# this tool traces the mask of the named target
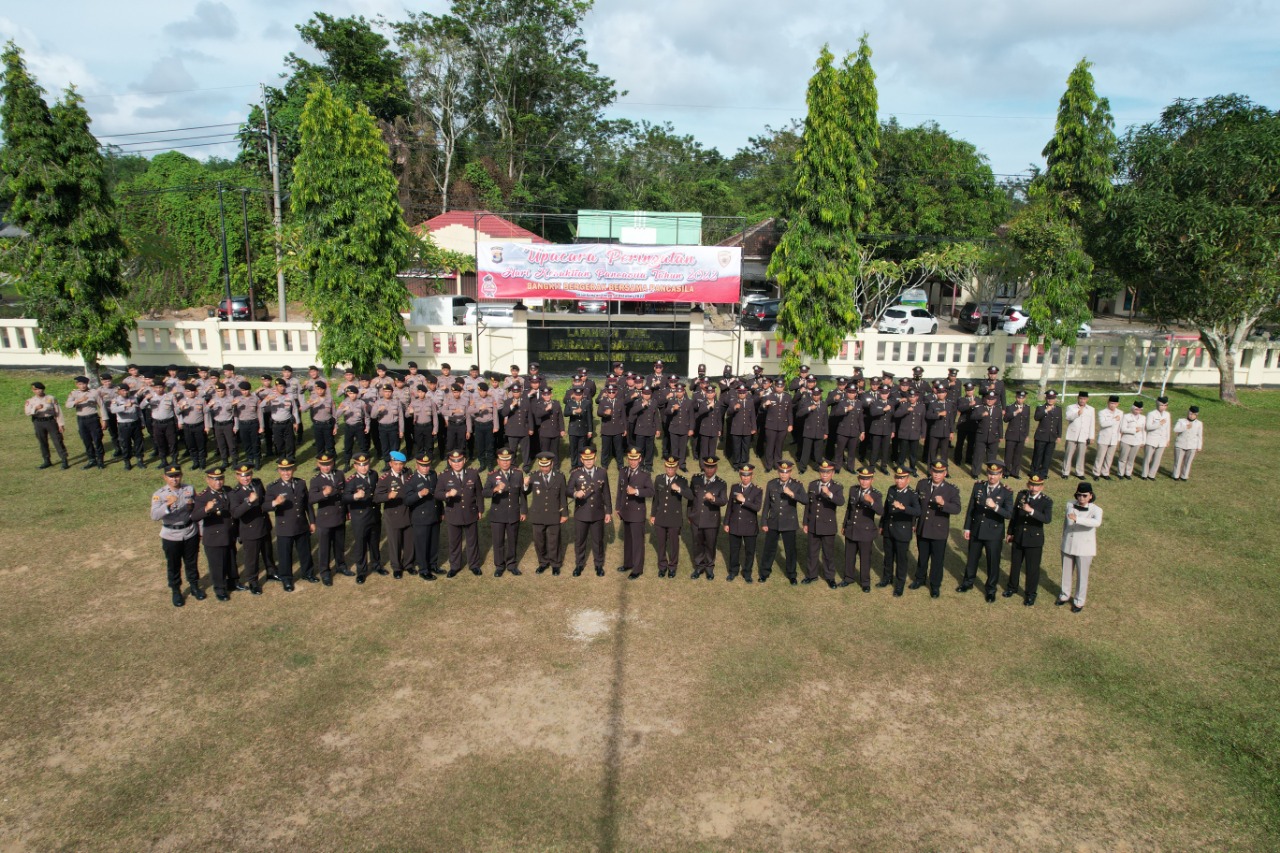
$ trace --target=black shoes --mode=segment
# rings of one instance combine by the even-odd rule
[[[1079,613],[1084,609],[1083,606],[1077,605],[1073,603],[1071,606],[1071,613]]]
[[[331,576],[324,576],[322,580],[323,585],[330,587],[334,584]]]
[[[635,580],[641,577],[641,571],[633,571],[627,575],[629,580]]]
[[[303,575],[303,580],[304,580],[310,583],[319,583],[320,579],[315,575],[313,574]]]
[[[363,585],[366,581],[366,575],[360,574],[356,576],[356,585]]]
[[[924,585],[921,581],[913,580],[912,584],[909,584],[908,588],[913,591],[920,588]]]
[[[956,593],[966,593],[972,589],[972,584],[966,583],[961,583],[956,589]]]
[[[456,569],[450,569],[446,574],[446,579],[450,579],[455,577],[459,571]]]
[[[263,594],[261,587],[256,583],[251,585],[250,590],[252,595],[259,596]]]
[[[895,587],[893,591],[893,597],[903,597],[903,589],[899,587]]]
[[[845,579],[838,583],[838,588],[845,588],[854,584],[853,580]]]
[[[603,567],[597,567],[595,570],[595,575],[598,577],[605,577],[605,571]]]
[[[388,570],[381,566],[377,566],[371,571],[382,576],[386,576],[389,574]]]
[[[735,580],[737,576],[733,574],[729,574],[726,578],[726,581],[731,582]]]
[[[993,603],[996,601],[996,597],[995,593],[985,593],[985,599],[986,603]]]
[[[226,592],[215,592],[215,598],[221,602],[225,602],[230,600],[230,595]]]
[[[788,581],[789,585],[797,585],[799,582],[796,577],[788,577]]]
[[[930,597],[935,599],[940,597],[940,590],[930,590]]]
[[[535,574],[543,574],[548,569],[548,565],[540,565],[535,569]]]
[[[236,591],[250,591],[251,587],[249,585],[237,583],[233,586]]]
[[[350,577],[354,577],[355,573],[348,568],[344,566],[344,567],[337,569],[337,573],[344,576]]]
[[[190,593],[192,597],[199,601],[204,601],[207,597],[206,593],[198,586],[193,586]]]
[[[1062,606],[1067,604],[1071,601],[1069,597],[1067,598],[1058,598],[1055,602],[1055,606]]]
[[[172,592],[172,602],[174,607],[183,607],[185,603],[184,598],[180,590],[174,589]]]
[[[1023,605],[1029,607],[1034,606],[1035,602],[1035,596],[1028,596],[1024,598]]]
[[[505,568],[496,568],[494,574],[494,578],[498,578],[502,577],[505,572]]]
[[[818,578],[814,577],[814,578],[807,577],[800,581],[801,584],[806,585],[810,584],[816,581]]]
[[[749,575],[744,575],[744,582],[747,584],[752,584],[753,582],[753,578]]]
[[[512,567],[508,569],[509,574],[516,576],[521,576],[522,574],[521,570],[516,567]]]
[[[572,577],[578,577],[582,575],[584,570],[581,566],[572,571]]]
[[[561,572],[561,568],[557,567],[556,567],[552,569],[552,575],[555,576],[560,576]]]
[[[833,580],[827,580],[826,582],[829,588],[833,590],[837,589],[837,583]]]
[[[696,580],[702,575],[702,570],[698,569],[694,570],[689,579]]]
[[[292,592],[295,588],[294,584],[291,580],[289,581],[282,581],[283,590],[286,592]]]
[[[482,570],[478,567],[474,567],[470,570],[473,575],[478,577],[482,575]]]
[[[47,469],[52,467],[52,463],[46,459],[39,467],[38,465],[38,470],[42,470]]]
[[[1019,591],[1014,587],[1010,587],[1005,589],[1002,594],[1002,597],[1007,598],[1011,597]]]

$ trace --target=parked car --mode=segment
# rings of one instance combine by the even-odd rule
[[[437,325],[461,325],[466,317],[467,306],[476,304],[477,300],[470,296],[448,295],[436,295],[414,298],[411,302],[411,324],[416,325],[432,326]]]
[[[603,315],[608,314],[608,303],[604,300],[578,300],[576,307],[576,313],[582,314]]]
[[[750,285],[744,285],[738,313],[746,313],[752,305],[767,301],[780,299],[776,288],[771,286]]]
[[[1003,324],[1003,315],[1009,303],[999,301],[980,305],[975,302],[966,302],[961,308],[958,319],[958,323],[964,331],[979,335],[987,335]]]
[[[255,299],[252,313],[250,307],[250,300],[248,296],[232,296],[228,307],[228,300],[221,300],[216,309],[216,315],[219,320],[244,321],[265,321],[269,318],[266,306],[262,299]]]
[[[478,315],[481,323],[486,326],[512,326],[514,321],[514,303],[472,303],[467,305],[462,325],[475,325]]]
[[[1025,311],[1020,304],[1008,307],[1004,313],[1003,330],[1006,334],[1024,334],[1029,321],[1029,313]],[[1077,336],[1081,338],[1090,338],[1092,331],[1091,325],[1087,322],[1082,322],[1077,331]]]
[[[877,330],[882,333],[889,334],[935,334],[938,329],[938,320],[931,312],[924,308],[900,305],[887,308],[877,326]]]
[[[743,329],[766,331],[772,330],[776,327],[780,304],[780,299],[774,299],[754,303],[747,307],[740,316],[739,323]]]

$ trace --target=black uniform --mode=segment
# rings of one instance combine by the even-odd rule
[[[692,493],[689,485],[683,476],[665,473],[654,478],[654,494],[651,506],[651,519],[655,532],[660,577],[667,575],[673,578],[678,564],[680,535],[686,509],[685,505]]]
[[[700,473],[691,478],[688,516],[692,535],[692,554],[693,572],[691,577],[695,579],[704,574],[710,579],[714,579],[714,568],[716,553],[716,544],[721,524],[721,511],[728,501],[727,482],[715,475],[708,476]]]
[[[1019,477],[1025,443],[1029,433],[1031,409],[1021,400],[1017,400],[1004,408],[1003,419],[1005,426],[1005,451],[1004,455],[1005,475],[1011,478]]]
[[[763,489],[753,484],[737,483],[730,487],[728,507],[726,514],[726,526],[729,537],[728,579],[733,580],[740,572],[747,582],[751,582],[759,527],[759,516],[763,503]]]
[[[1011,564],[1006,596],[1019,592],[1019,576],[1025,561],[1026,574],[1025,600],[1031,602],[1035,600],[1039,582],[1044,544],[1044,527],[1052,521],[1053,501],[1045,493],[1034,494],[1028,489],[1019,492],[1013,504],[1013,512],[1009,527],[1009,540],[1011,544]]]
[[[287,483],[279,479],[266,488],[266,499],[276,517],[277,555],[277,572],[287,589],[293,585],[292,563],[295,551],[298,557],[300,578],[311,581],[318,581],[314,574],[311,553],[310,526],[315,520],[308,497],[307,486],[303,479],[295,477]],[[273,505],[278,496],[285,498],[280,505]]]
[[[931,595],[939,595],[943,573],[946,547],[950,532],[951,518],[960,512],[962,505],[960,491],[956,486],[946,481],[935,485],[929,477],[919,481],[916,488],[921,505],[921,515],[917,528],[918,562],[913,588],[928,583]]]
[[[447,576],[452,578],[462,570],[465,561],[474,575],[479,576],[481,572],[481,558],[478,540],[478,522],[484,511],[484,500],[478,472],[470,468],[454,471],[451,467],[439,475],[435,492],[436,499],[444,504],[443,516],[449,532],[450,566]]]
[[[890,580],[890,569],[892,568],[892,581],[895,595],[901,595],[907,578],[909,549],[915,519],[920,516],[921,510],[919,499],[915,491],[908,488],[899,488],[895,485],[887,490],[884,500],[884,508],[880,526],[885,551],[883,584]]]
[[[252,589],[258,588],[258,565],[260,560],[265,560],[265,555],[270,545],[270,528],[269,517],[264,510],[265,488],[259,479],[253,478],[249,485],[240,485],[230,491],[231,515],[235,520],[242,556],[240,577],[241,583]]]
[[[818,577],[820,561],[822,578],[834,587],[834,540],[838,530],[837,513],[838,507],[844,502],[843,487],[835,479],[824,485],[821,479],[815,479],[808,485],[805,521],[809,543],[806,582],[811,582]]]
[[[567,497],[568,493],[567,481],[561,472],[548,468],[544,470],[537,469],[525,479],[527,518],[532,526],[533,537],[539,573],[550,567],[554,576],[559,574],[563,559],[560,542],[560,527],[568,515]]]
[[[1034,436],[1034,446],[1031,473],[1044,478],[1048,477],[1055,446],[1062,433],[1063,417],[1061,408],[1056,405],[1051,406],[1041,405],[1036,408],[1034,418],[1037,424]]]
[[[794,479],[784,484],[781,479],[773,479],[765,488],[760,522],[765,534],[761,555],[759,577],[763,583],[771,573],[780,537],[784,543],[784,574],[792,582],[796,582],[797,568],[796,533],[800,526],[797,514],[797,507],[806,505],[808,498],[804,484]],[[784,488],[790,490],[790,495],[784,494]]]
[[[616,500],[617,513],[623,528],[623,563],[621,568],[630,572],[632,577],[637,577],[643,573],[644,565],[645,527],[648,516],[644,502],[654,496],[654,486],[650,474],[642,469],[632,469],[629,465],[620,470]],[[634,487],[636,494],[628,493]]]
[[[965,517],[964,530],[969,533],[968,555],[965,572],[959,591],[966,591],[973,586],[977,572],[979,557],[985,549],[986,554],[987,576],[985,591],[988,598],[993,598],[997,590],[1001,553],[1005,535],[1005,523],[1012,513],[1012,492],[1001,484],[992,488],[984,481],[974,484]],[[994,503],[993,508],[985,505],[989,497]]]
[[[860,485],[851,488],[847,505],[843,529],[843,534],[846,541],[842,580],[846,584],[858,583],[866,592],[870,589],[870,573],[871,547],[879,531],[875,518],[884,512],[883,496],[874,488],[863,489]],[[858,576],[855,580],[855,558],[858,564]]]
[[[518,536],[520,521],[527,513],[523,473],[513,466],[506,471],[497,468],[489,474],[484,483],[483,496],[489,500],[488,518],[490,522],[491,544],[496,577],[501,577],[507,570],[516,575],[520,574],[517,563]]]
[[[386,574],[382,567],[379,541],[381,529],[379,507],[374,500],[376,480],[372,474],[353,473],[344,483],[343,500],[351,518],[353,538],[353,554],[356,564],[357,581],[361,582],[370,573]],[[357,498],[356,493],[363,493]]]
[[[343,502],[345,480],[343,474],[335,469],[327,475],[319,473],[310,481],[309,498],[313,506],[319,542],[317,552],[321,579],[326,585],[331,584],[333,570],[343,574],[350,574],[345,562],[346,526],[346,507]],[[327,496],[324,492],[326,487],[330,490]]]
[[[568,490],[575,503],[573,514],[575,525],[575,576],[580,575],[585,568],[588,545],[591,550],[597,575],[604,575],[604,516],[612,514],[612,504],[607,473],[599,466],[588,469],[584,466],[571,472],[568,478]]]
[[[405,502],[410,508],[413,542],[414,560],[419,577],[431,581],[439,571],[439,537],[443,507],[434,495],[438,480],[436,472],[428,470],[425,474],[417,472],[409,478],[406,484]]]
[[[192,520],[201,523],[201,536],[209,570],[217,598],[225,600],[228,595],[228,586],[234,572],[234,526],[229,493],[225,488],[217,491],[207,488],[196,496],[191,515]],[[206,509],[209,503],[213,504],[212,508]]]

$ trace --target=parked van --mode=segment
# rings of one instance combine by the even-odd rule
[[[410,325],[421,326],[460,325],[464,323],[468,305],[476,304],[477,300],[470,296],[440,295],[439,296],[419,297],[411,300]]]
[[[928,309],[928,295],[925,289],[917,288],[912,288],[903,291],[900,297],[899,304],[906,306],[924,308]]]

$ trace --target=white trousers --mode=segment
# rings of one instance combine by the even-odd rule
[[[1073,459],[1077,459],[1076,466],[1077,475],[1082,478],[1086,476],[1086,464],[1087,442],[1066,441],[1064,446],[1062,474],[1068,477],[1071,473]]]
[[[1070,598],[1077,607],[1084,607],[1086,600],[1089,572],[1093,556],[1074,556],[1063,553],[1063,569],[1060,598]]]
[[[1185,480],[1188,479],[1192,463],[1198,451],[1194,449],[1183,449],[1175,447],[1174,452],[1174,460],[1173,478]]]
[[[1109,476],[1118,445],[1113,443],[1109,445],[1098,445],[1096,449],[1095,461],[1093,471],[1094,477],[1105,476]]]
[[[1121,443],[1119,447],[1119,456],[1117,470],[1118,476],[1131,476],[1134,468],[1138,452],[1142,446]]]
[[[1143,477],[1150,478],[1154,478],[1159,472],[1162,456],[1165,448],[1151,445],[1147,445],[1144,459],[1143,472]]]

